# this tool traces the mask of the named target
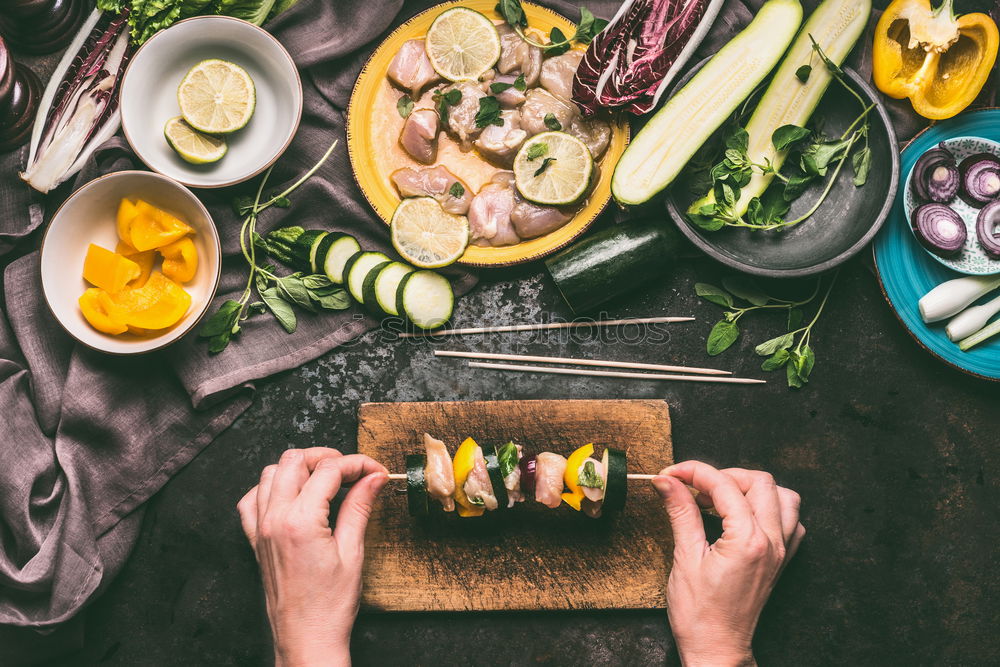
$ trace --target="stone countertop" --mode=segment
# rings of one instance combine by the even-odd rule
[[[999,663],[1000,581],[994,535],[1000,532],[1000,438],[1000,387],[952,371],[923,352],[895,320],[862,256],[848,264],[812,337],[818,359],[811,383],[801,392],[787,389],[782,373],[761,373],[752,345],[780,332],[780,317],[747,315],[739,343],[713,361],[740,374],[771,379],[767,385],[742,387],[498,373],[466,369],[460,360],[434,359],[431,346],[506,352],[559,354],[704,365],[704,338],[722,310],[693,296],[694,281],[718,279],[718,267],[706,260],[683,260],[663,282],[610,309],[609,316],[695,315],[697,322],[658,328],[643,342],[623,331],[605,331],[603,341],[592,334],[497,334],[436,343],[380,340],[378,331],[300,368],[261,384],[253,408],[172,480],[149,504],[138,545],[121,574],[85,615],[85,650],[60,664],[155,665],[179,664],[265,665],[272,657],[256,563],[240,531],[234,504],[285,447],[328,445],[354,451],[357,407],[361,402],[535,398],[662,398],[671,405],[676,460],[697,458],[722,466],[762,467],[802,495],[808,537],[781,579],[761,619],[754,647],[761,664],[859,665]],[[619,665],[678,663],[665,615],[662,611],[625,612],[362,614],[355,628],[352,651],[357,664],[465,664],[488,665],[589,663]],[[528,321],[569,314],[545,272],[533,267],[490,276],[456,307],[456,326]]]

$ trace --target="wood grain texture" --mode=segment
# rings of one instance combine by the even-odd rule
[[[612,520],[593,520],[565,506],[552,510],[530,500],[509,511],[492,512],[481,518],[463,519],[435,508],[430,518],[417,521],[407,514],[404,484],[391,481],[374,508],[367,533],[362,605],[367,611],[425,611],[651,608],[665,608],[665,586],[670,566],[671,536],[661,503],[648,481],[630,482],[626,508]],[[599,453],[606,444],[627,451],[629,472],[656,472],[673,462],[668,404],[657,400],[538,400],[528,401],[376,403],[362,405],[359,412],[358,451],[384,463],[394,472],[402,472],[405,454],[421,452],[424,431],[444,441],[453,455],[463,438],[473,436],[480,444],[516,441],[529,453],[551,451],[565,455],[591,441]]]

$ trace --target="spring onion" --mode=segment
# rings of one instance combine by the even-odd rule
[[[984,304],[968,308],[957,315],[946,325],[946,332],[950,340],[956,342],[969,337],[984,327],[993,315],[1000,311],[1000,296]]]
[[[947,281],[938,285],[922,297],[918,303],[920,314],[925,323],[930,323],[946,319],[959,313],[979,298],[1000,287],[1000,277],[995,276],[968,276]]]
[[[964,339],[959,342],[959,347],[962,351],[966,351],[992,337],[1000,334],[1000,318],[974,334]]]

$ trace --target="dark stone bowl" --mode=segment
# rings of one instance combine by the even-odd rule
[[[772,278],[789,278],[813,275],[836,267],[857,253],[870,242],[886,220],[896,193],[899,177],[898,146],[887,113],[877,94],[865,80],[853,70],[844,68],[852,86],[862,97],[875,105],[870,114],[869,146],[872,152],[871,169],[865,186],[857,187],[852,183],[853,171],[850,164],[844,164],[827,198],[810,218],[786,230],[756,231],[737,228],[726,228],[713,232],[704,231],[689,221],[683,213],[698,196],[688,190],[683,173],[667,194],[666,205],[670,215],[689,240],[711,257],[741,272]],[[825,134],[838,137],[860,113],[858,101],[834,80],[815,111],[810,123],[821,120]],[[792,206],[787,218],[792,219],[808,211],[819,197],[827,181],[818,178]],[[700,63],[677,86],[681,86],[701,67]]]

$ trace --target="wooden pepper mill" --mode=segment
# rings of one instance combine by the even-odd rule
[[[26,67],[20,66],[14,61],[4,40],[0,36],[0,152],[7,152],[22,145],[29,137],[42,91],[40,83],[33,71]]]
[[[93,6],[92,2],[88,4],[87,0],[2,0],[5,6],[0,15],[0,33],[12,47],[20,52],[35,54],[45,54],[54,52],[68,45]]]

